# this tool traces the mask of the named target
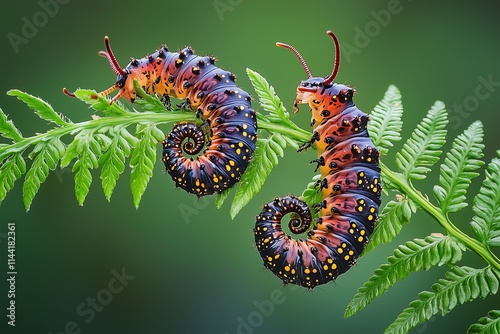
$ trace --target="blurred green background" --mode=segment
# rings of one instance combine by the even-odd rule
[[[17,327],[6,326],[6,291],[0,291],[1,333],[297,333],[382,332],[421,290],[428,289],[444,274],[445,268],[414,274],[350,319],[343,319],[344,309],[357,290],[400,242],[443,230],[425,214],[418,213],[393,244],[382,246],[360,259],[357,266],[333,283],[310,291],[284,286],[264,268],[253,242],[254,217],[274,195],[300,194],[314,174],[309,162],[315,152],[296,153],[290,148],[257,197],[232,221],[229,216],[229,201],[218,211],[212,198],[199,200],[175,188],[159,159],[139,209],[134,208],[129,188],[128,169],[121,178],[110,203],[102,193],[98,170],[83,208],[77,205],[72,174],[67,168],[52,173],[38,193],[28,213],[22,204],[22,181],[18,181],[0,207],[1,290],[5,290],[7,222],[17,221]],[[325,30],[331,29],[339,36],[344,52],[337,82],[350,83],[357,91],[355,102],[366,113],[381,99],[389,84],[394,84],[403,92],[405,139],[436,100],[444,101],[450,113],[449,138],[458,134],[476,119],[484,121],[486,158],[489,162],[497,150],[500,95],[500,25],[498,1],[360,1],[251,1],[247,0],[183,1],[109,1],[45,0],[5,2],[0,13],[0,58],[1,62],[0,105],[26,136],[50,128],[18,100],[4,94],[13,87],[41,97],[75,121],[89,120],[91,112],[84,104],[61,94],[62,87],[104,89],[113,84],[115,77],[108,64],[97,52],[104,49],[103,37],[108,34],[119,62],[124,66],[131,56],[141,57],[165,43],[173,50],[190,44],[199,55],[216,55],[219,67],[235,72],[239,85],[255,96],[244,70],[248,67],[266,76],[291,112],[296,84],[306,76],[292,53],[274,46],[276,41],[288,42],[300,50],[315,75],[330,74],[334,48]],[[445,319],[439,315],[415,329],[414,333],[464,333],[469,325],[500,304],[497,296],[458,307]],[[434,173],[416,186],[430,196],[438,174]],[[451,218],[468,233],[471,209]],[[310,122],[306,106],[292,118],[306,129]],[[467,254],[464,264],[483,266],[475,254]],[[94,298],[106,304],[92,314],[89,304]],[[112,279],[122,271],[129,276],[123,286]],[[476,193],[483,176],[472,183]],[[483,80],[495,82],[488,89]],[[386,163],[393,167],[391,155]],[[39,25],[29,30],[28,23]],[[109,282],[115,289],[110,294]]]

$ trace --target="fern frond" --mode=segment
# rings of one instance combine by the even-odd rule
[[[26,211],[29,211],[32,202],[41,185],[46,179],[50,171],[55,170],[59,162],[65,151],[66,148],[58,136],[50,141],[40,142],[35,146],[29,157],[33,162],[28,172],[27,172],[23,186],[23,199]]]
[[[137,105],[141,106],[141,109],[147,111],[158,112],[156,113],[166,112],[167,110],[164,105],[156,96],[152,96],[148,94],[144,91],[139,83],[134,78],[134,87],[137,93],[140,98],[136,99],[135,102]]]
[[[440,150],[445,142],[446,132],[445,128],[448,121],[445,106],[442,102],[437,101],[429,111],[427,115],[418,126],[404,145],[401,151],[396,154],[396,165],[403,174],[406,179],[414,179],[419,180],[424,179],[432,166],[438,161],[442,151]]]
[[[74,177],[75,183],[75,195],[80,206],[83,205],[85,199],[89,191],[92,180],[90,169],[94,169],[98,167],[98,158],[101,153],[101,148],[94,135],[95,131],[92,129],[84,129],[77,134],[74,140],[67,148],[61,160],[61,167],[68,166],[72,160],[76,158],[76,161],[71,170],[76,173]]]
[[[155,124],[138,124],[136,131],[136,137],[139,139],[135,147],[132,152],[130,163],[131,168],[130,183],[135,206],[138,208],[142,197],[149,181],[153,174],[153,170],[156,159],[156,147],[158,143],[162,141],[165,137],[162,131],[157,128]]]
[[[463,246],[450,236],[429,236],[424,239],[416,239],[407,242],[396,249],[393,255],[388,258],[388,263],[382,265],[376,270],[374,275],[360,288],[347,307],[345,316],[348,317],[365,308],[372,300],[381,295],[390,288],[398,281],[402,280],[407,277],[410,273],[422,270],[427,270],[434,266],[440,266],[446,263],[453,264],[459,261],[462,257]]]
[[[130,134],[125,127],[117,127],[114,129],[108,129],[107,137],[101,137],[109,139],[108,145],[103,145],[103,153],[98,162],[101,167],[101,174],[102,188],[107,199],[109,202],[119,176],[123,173],[125,167],[125,159],[130,156],[132,149],[136,146],[138,139]]]
[[[396,86],[390,84],[383,98],[375,107],[370,114],[370,121],[368,124],[368,130],[372,140],[375,145],[383,155],[387,154],[389,148],[392,147],[394,142],[401,140],[402,120],[403,109],[402,100],[400,92]]]
[[[467,333],[470,334],[500,334],[500,310],[492,310],[488,312],[488,316],[480,318],[478,322],[470,326]]]
[[[119,100],[110,105],[110,100],[100,95],[94,90],[82,89],[77,89],[74,93],[77,98],[82,101],[88,104],[93,110],[103,112],[105,116],[120,116],[130,114],[130,112],[125,109],[123,105]]]
[[[283,135],[283,140],[290,142],[293,147],[298,147],[298,144],[311,138],[311,133],[303,129],[290,120],[290,116],[279,97],[276,94],[273,87],[258,73],[247,68],[247,74],[258,96],[261,107],[269,113],[268,115],[257,114],[259,129],[267,129],[272,134],[277,132]]]
[[[20,142],[23,138],[21,132],[16,128],[12,121],[8,119],[6,114],[5,114],[1,108],[0,109],[0,135],[5,138],[7,139],[11,139],[15,142]]]
[[[22,156],[22,152],[18,152],[9,156],[8,158],[4,159],[0,159],[0,204],[5,198],[7,194],[14,186],[15,181],[21,177],[26,171],[26,165],[25,161]]]
[[[399,234],[405,224],[409,223],[412,213],[415,213],[417,208],[411,199],[398,195],[396,200],[388,202],[382,210],[375,226],[375,229],[369,239],[370,241],[363,253],[365,253],[377,247],[378,245],[388,243]]]
[[[257,141],[256,147],[253,158],[242,177],[240,183],[240,187],[237,189],[230,211],[231,218],[234,218],[238,213],[250,200],[253,196],[259,192],[262,186],[274,167],[278,164],[279,160],[278,156],[283,157],[286,142],[281,134],[276,133],[264,139],[260,137]]]
[[[258,73],[248,68],[246,68],[247,74],[253,86],[253,87],[259,98],[260,105],[268,112],[270,117],[275,117],[279,119],[289,119],[289,114],[284,106],[282,102],[276,94],[274,89],[267,81],[267,80]]]
[[[486,173],[486,177],[480,190],[478,195],[474,198],[473,210],[475,213],[471,223],[471,227],[478,238],[484,245],[491,246],[500,246],[500,159],[494,158],[488,166]]]
[[[322,193],[321,189],[318,185],[318,181],[321,180],[321,174],[318,174],[313,176],[312,181],[308,184],[306,189],[303,192],[300,199],[307,203],[308,206],[311,207],[321,202],[322,198]]]
[[[42,119],[56,124],[60,127],[72,122],[68,118],[58,113],[46,102],[41,99],[16,89],[14,89],[7,92],[8,95],[17,97],[20,100],[27,104],[27,106],[34,110],[37,115]]]
[[[226,198],[229,196],[230,192],[231,189],[227,189],[222,192],[217,194],[216,195],[215,204],[217,209],[220,209],[222,206]]]
[[[418,324],[430,319],[434,315],[440,312],[443,315],[447,314],[458,305],[480,297],[484,299],[488,294],[494,294],[498,291],[499,283],[499,273],[489,267],[477,269],[464,266],[462,267],[454,267],[446,273],[446,279],[440,279],[437,283],[432,286],[433,291],[424,291],[419,294],[419,299],[412,301],[409,307],[402,312],[393,323],[389,326],[385,332],[386,334],[407,333]]]
[[[480,160],[483,156],[482,150],[485,146],[482,144],[483,138],[483,128],[481,122],[477,121],[470,125],[467,129],[454,140],[451,150],[447,153],[446,158],[441,166],[440,185],[434,186],[434,193],[439,202],[444,214],[451,212],[455,212],[467,206],[465,194],[472,180],[480,174],[475,171],[485,163]]]

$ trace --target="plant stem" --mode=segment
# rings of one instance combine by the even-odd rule
[[[448,233],[462,242],[466,247],[475,252],[493,267],[500,271],[500,259],[485,246],[477,240],[471,237],[466,234],[453,224],[445,214],[443,214],[442,210],[434,205],[423,195],[418,191],[398,173],[394,172],[382,163],[380,163],[383,176],[392,183],[396,185],[425,211],[433,217]]]
[[[195,120],[195,113],[181,112],[158,113],[150,112],[141,112],[139,113],[128,113],[122,116],[104,117],[77,123],[67,123],[67,125],[52,129],[42,134],[24,138],[20,141],[4,146],[0,147],[0,156],[7,151],[22,151],[31,145],[38,143],[36,142],[47,141],[59,137],[86,129],[97,129],[105,127],[110,127],[118,125],[123,125],[128,126],[133,124],[146,123],[152,123],[159,124],[182,121],[190,121]]]
[[[312,135],[309,131],[304,130],[296,125],[292,122],[288,121],[289,125],[284,125],[269,121],[263,117],[258,117],[258,128],[267,130],[271,133],[278,133],[283,134],[299,142],[305,142],[310,140]]]

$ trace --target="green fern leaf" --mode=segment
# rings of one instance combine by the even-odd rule
[[[130,183],[135,207],[138,208],[142,197],[149,181],[153,174],[154,165],[156,161],[156,145],[165,138],[163,132],[157,128],[155,124],[138,124],[135,135],[139,139],[135,147],[132,152],[130,163],[131,167]]]
[[[264,139],[260,138],[257,141],[256,147],[253,158],[242,177],[240,182],[240,186],[236,192],[230,211],[231,218],[234,218],[243,207],[250,201],[253,196],[259,192],[263,184],[273,169],[278,163],[278,155],[283,156],[285,146],[281,146],[285,143],[281,134],[276,133]]]
[[[488,316],[480,318],[478,322],[470,326],[467,333],[472,334],[500,334],[500,310],[491,310],[488,314]]]
[[[370,121],[368,124],[368,131],[373,142],[382,154],[387,154],[389,148],[392,147],[394,142],[401,140],[400,134],[402,129],[402,117],[403,111],[402,100],[400,92],[396,86],[390,84],[383,98],[377,105],[370,114]]]
[[[361,287],[347,307],[345,314],[346,317],[351,316],[364,308],[377,297],[381,295],[390,288],[398,281],[402,280],[407,277],[410,273],[422,270],[427,270],[434,266],[439,266],[445,263],[457,263],[462,257],[462,252],[466,249],[451,237],[435,236],[429,236],[424,239],[416,239],[407,242],[396,249],[393,255],[388,258],[388,263],[382,265],[376,270],[374,275]]]
[[[474,200],[473,210],[475,213],[471,223],[471,227],[478,238],[483,244],[491,246],[500,246],[500,159],[494,158],[488,166],[485,180],[478,194]]]
[[[433,291],[424,291],[419,294],[419,299],[412,301],[410,304],[385,331],[386,334],[407,333],[418,324],[430,319],[434,315],[440,312],[443,315],[447,314],[458,305],[480,297],[484,299],[488,294],[494,294],[498,291],[499,283],[499,274],[489,267],[477,269],[464,266],[462,267],[453,267],[450,271],[446,273],[446,279],[441,279],[432,287]]]
[[[60,126],[67,125],[70,121],[64,116],[58,113],[46,102],[39,98],[33,96],[29,94],[23,92],[19,90],[14,89],[7,92],[8,95],[17,97],[21,101],[27,104],[30,108],[34,110],[37,115],[42,119],[52,122]]]
[[[217,209],[220,209],[222,206],[225,200],[229,195],[231,189],[227,189],[222,192],[217,194],[216,195],[215,204]]]
[[[17,142],[21,141],[23,138],[20,131],[16,128],[12,121],[7,118],[6,113],[5,115],[3,111],[0,107],[0,135],[5,138],[7,139],[11,139]]]
[[[253,86],[253,87],[259,98],[259,101],[262,107],[270,113],[270,116],[274,116],[285,120],[289,120],[289,114],[286,110],[278,96],[277,96],[273,87],[269,85],[266,79],[256,72],[252,70],[247,68],[247,74]]]
[[[434,193],[439,202],[444,214],[451,212],[455,212],[467,206],[465,194],[472,180],[480,174],[475,171],[485,163],[479,159],[483,158],[482,150],[485,146],[482,144],[483,138],[483,128],[481,122],[477,121],[473,124],[454,140],[451,150],[447,154],[443,164],[441,166],[440,185],[434,186]]]
[[[416,213],[416,206],[411,199],[399,195],[397,199],[392,201],[388,202],[381,212],[374,231],[370,237],[370,241],[363,253],[365,253],[377,247],[378,245],[387,243],[391,241],[399,234],[402,229],[403,225],[409,223],[411,218],[412,212]]]
[[[77,98],[91,106],[91,108],[97,111],[101,111],[107,116],[117,116],[124,115],[129,113],[124,107],[120,101],[117,101],[110,105],[110,100],[100,95],[94,90],[78,89],[74,93]]]
[[[32,164],[26,175],[23,187],[23,199],[26,211],[29,211],[32,202],[41,185],[46,179],[50,171],[55,170],[59,161],[65,152],[65,146],[58,136],[50,141],[37,143],[29,156],[30,159],[34,159]]]
[[[136,146],[138,140],[130,134],[125,127],[119,127],[108,131],[108,135],[112,137],[109,141],[109,145],[103,146],[103,153],[98,162],[101,167],[101,174],[102,188],[107,199],[109,202],[119,176],[123,173],[125,167],[125,159],[132,153],[132,148]]]
[[[438,161],[442,152],[440,149],[445,143],[446,132],[445,127],[448,122],[445,107],[442,102],[437,101],[422,121],[418,126],[404,145],[402,150],[396,154],[396,164],[406,179],[413,179],[420,180],[426,178],[425,174],[429,172],[431,167]]]
[[[22,152],[18,152],[11,155],[5,159],[0,159],[0,204],[5,198],[8,192],[13,188],[15,181],[21,177],[26,171],[26,165],[25,161],[22,156]]]
[[[140,105],[142,110],[155,112],[159,113],[163,113],[167,111],[163,103],[155,96],[150,95],[145,92],[138,82],[134,78],[134,86],[138,95],[140,98],[136,99],[135,102],[136,104]]]
[[[313,181],[308,184],[306,189],[302,192],[301,199],[306,202],[309,207],[311,207],[319,203],[320,203],[323,198],[323,195],[321,190],[318,186],[318,182],[321,180],[321,176],[322,175],[318,174],[313,176],[312,180]]]
[[[76,173],[74,177],[75,183],[75,194],[79,205],[83,205],[85,199],[89,191],[92,180],[90,169],[94,169],[98,167],[98,158],[101,154],[101,148],[94,135],[94,129],[84,129],[77,134],[74,140],[67,148],[61,160],[61,167],[67,166],[73,159],[77,158],[71,170]]]

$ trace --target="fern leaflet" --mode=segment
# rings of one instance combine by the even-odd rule
[[[480,168],[484,163],[480,160],[483,155],[481,150],[485,147],[482,143],[483,139],[483,129],[481,123],[478,121],[473,124],[454,140],[451,150],[447,153],[444,162],[441,166],[440,185],[434,186],[434,193],[439,202],[444,213],[455,212],[467,206],[465,194],[472,179],[480,175],[475,171]]]
[[[491,310],[488,314],[488,316],[480,318],[478,322],[470,326],[467,333],[474,334],[496,334],[500,333],[500,310]]]
[[[421,122],[404,145],[402,150],[396,154],[396,163],[399,169],[403,174],[406,179],[413,179],[420,180],[425,178],[425,174],[430,171],[430,167],[438,161],[442,151],[439,149],[444,145],[446,133],[445,127],[448,122],[445,107],[442,102],[437,101],[429,111],[427,115]]]
[[[388,263],[382,265],[375,271],[375,275],[370,278],[358,291],[346,309],[345,316],[349,317],[364,308],[374,299],[382,294],[394,285],[397,281],[402,280],[407,277],[410,273],[422,270],[429,270],[431,267],[448,263],[452,264],[458,262],[462,257],[462,252],[465,248],[450,236],[435,236],[429,236],[424,239],[416,239],[398,247],[388,259]]]
[[[500,246],[500,159],[494,158],[488,166],[486,173],[486,178],[479,192],[474,201],[473,210],[476,215],[472,218],[471,226],[475,234],[484,245],[493,246]]]
[[[393,323],[389,326],[385,332],[387,334],[406,333],[420,323],[430,319],[435,314],[439,312],[443,315],[447,314],[458,305],[480,297],[484,299],[488,294],[494,294],[498,291],[499,283],[499,274],[489,267],[476,269],[464,266],[462,267],[453,267],[450,271],[446,273],[446,279],[441,279],[432,287],[433,291],[425,291],[420,293],[418,299],[410,303],[410,307],[404,310]]]
[[[401,140],[402,120],[403,108],[401,95],[396,86],[390,84],[383,98],[372,111],[370,115],[370,121],[368,124],[368,129],[373,142],[378,148],[381,154],[387,154],[389,148],[393,146],[393,142]]]

